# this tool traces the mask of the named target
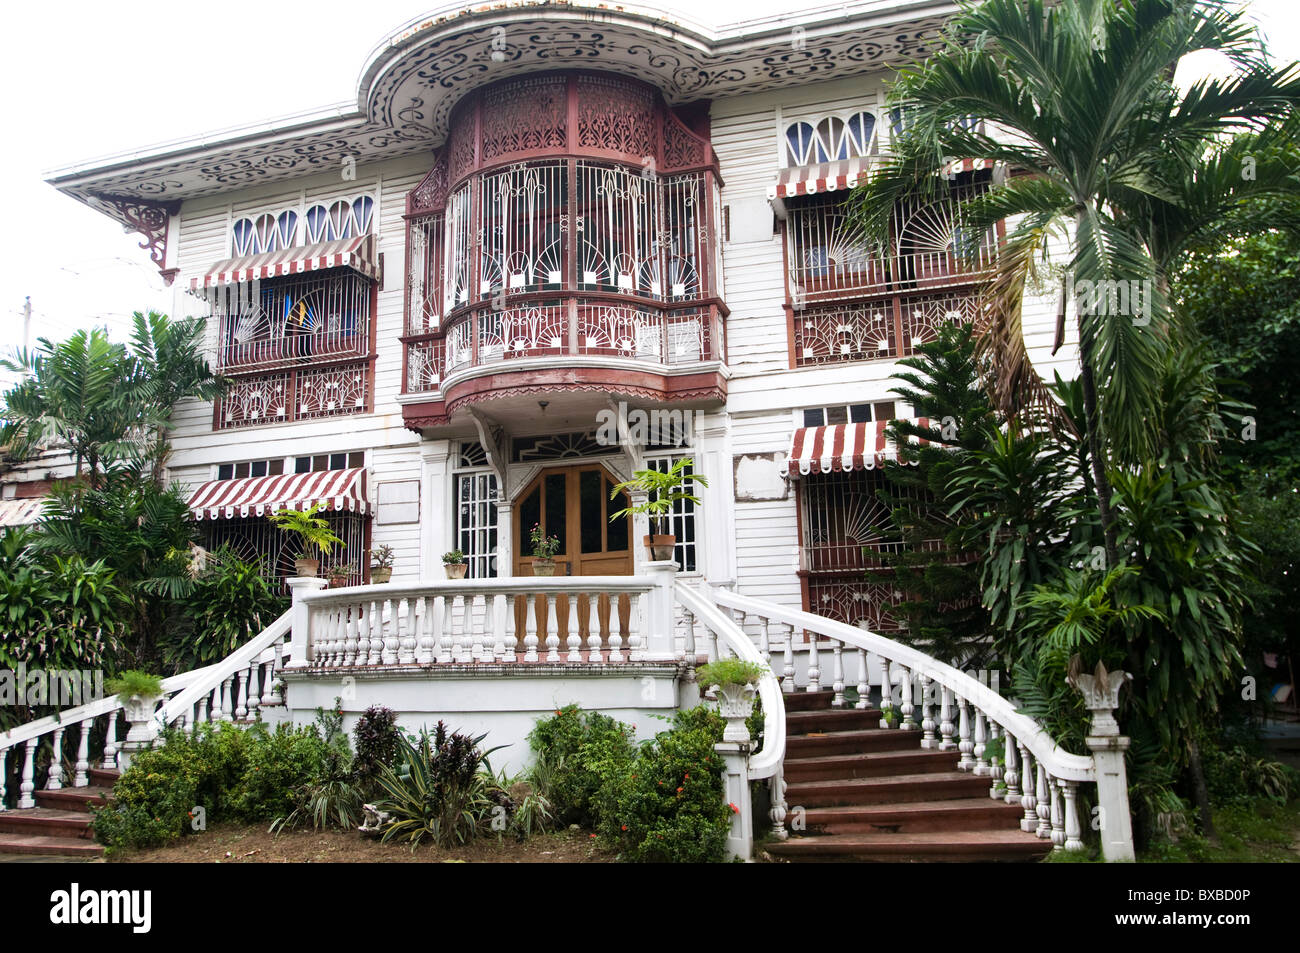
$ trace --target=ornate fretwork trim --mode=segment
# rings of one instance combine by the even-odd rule
[[[170,217],[178,213],[181,201],[155,202],[124,196],[94,194],[91,202],[111,217],[141,234],[145,239],[139,247],[149,251],[151,259],[160,272],[166,285],[170,287],[178,269],[166,268],[166,255],[169,232]]]

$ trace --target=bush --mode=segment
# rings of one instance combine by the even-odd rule
[[[1245,804],[1261,796],[1282,805],[1300,792],[1296,771],[1281,763],[1266,757],[1257,757],[1243,746],[1217,747],[1206,744],[1202,750],[1203,763],[1208,791],[1212,802],[1221,806]]]
[[[247,729],[249,734],[244,769],[235,787],[229,794],[228,810],[222,813],[232,818],[249,821],[266,821],[288,814],[297,806],[299,789],[309,784],[320,775],[326,761],[328,749],[316,726],[293,727],[282,723],[272,733],[259,723]]]
[[[376,705],[367,709],[359,718],[353,733],[356,751],[353,763],[353,771],[359,783],[372,784],[382,767],[395,765],[399,754],[400,736],[394,712],[386,707]]]
[[[716,711],[704,705],[678,714],[670,731],[660,733],[654,741],[641,747],[631,764],[604,773],[601,789],[595,797],[598,834],[621,848],[623,859],[635,862],[668,862],[691,863],[721,861],[731,820],[731,809],[724,803],[723,762],[714,747],[721,739],[726,722]]]
[[[529,736],[530,747],[546,764],[541,792],[551,804],[557,823],[591,826],[594,821],[591,800],[601,787],[605,775],[630,763],[635,753],[632,728],[598,712],[584,712],[575,704],[556,711],[554,717],[538,721]]]

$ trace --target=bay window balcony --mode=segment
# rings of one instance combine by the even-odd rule
[[[427,405],[407,414],[409,418],[450,413],[458,402],[518,385],[519,379],[493,379],[528,368],[530,388],[586,389],[611,383],[610,371],[626,366],[639,388],[673,400],[676,381],[685,371],[719,372],[708,387],[692,377],[688,389],[724,399],[724,340],[718,237],[720,187],[715,158],[706,138],[687,127],[650,87],[634,81],[594,74],[566,73],[506,81],[469,95],[454,111],[447,147],[437,153],[432,171],[408,196],[404,392],[428,397]],[[456,388],[476,378],[488,378],[460,392]],[[565,369],[565,379],[544,372]],[[634,371],[652,368],[649,378]]]

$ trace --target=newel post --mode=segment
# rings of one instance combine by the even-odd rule
[[[723,761],[724,796],[730,816],[730,826],[727,837],[726,850],[729,859],[738,857],[746,861],[752,860],[753,851],[753,823],[749,779],[750,742],[720,742],[714,746]]]
[[[1085,705],[1092,715],[1091,729],[1086,741],[1093,754],[1098,794],[1101,846],[1104,861],[1135,861],[1125,762],[1125,754],[1131,739],[1122,735],[1114,715],[1120,689],[1134,676],[1122,671],[1108,672],[1100,662],[1094,674],[1070,676],[1069,683],[1084,696]]]
[[[674,634],[674,583],[678,565],[672,561],[647,561],[642,564],[640,571],[652,581],[653,587],[647,594],[644,635],[646,659],[671,660],[675,658]]]
[[[291,649],[289,662],[285,665],[286,669],[306,668],[310,663],[310,654],[311,650],[309,605],[305,602],[305,596],[325,588],[327,580],[317,577],[291,577],[286,580],[291,590],[292,597],[291,616]]]

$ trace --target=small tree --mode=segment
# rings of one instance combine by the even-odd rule
[[[312,559],[311,552],[314,551],[323,556],[329,553],[334,547],[342,544],[343,540],[334,533],[326,519],[317,515],[321,504],[315,503],[305,510],[285,509],[273,514],[270,518],[277,528],[297,538],[299,547],[296,558],[304,560]]]
[[[671,535],[672,517],[677,503],[685,501],[700,506],[701,500],[689,489],[695,485],[708,488],[707,480],[693,472],[693,458],[681,457],[666,471],[651,469],[634,471],[632,479],[618,484],[611,489],[610,499],[615,500],[620,492],[646,493],[646,502],[629,506],[610,515],[610,521],[623,517],[645,514],[650,518],[653,534],[658,535]]]

